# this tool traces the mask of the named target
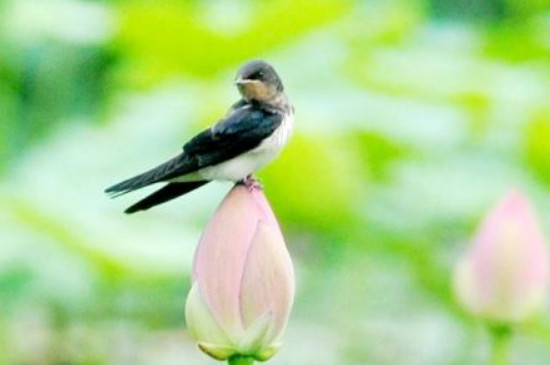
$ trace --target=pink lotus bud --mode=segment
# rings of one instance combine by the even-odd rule
[[[192,287],[187,300],[186,317],[189,330],[203,351],[218,360],[223,360],[242,357],[265,361],[275,354],[281,343],[281,338],[289,316],[294,296],[295,282],[292,263],[277,221],[263,193],[256,189],[251,192],[244,186],[236,186],[228,194],[220,205],[203,233],[196,252]]]
[[[548,274],[548,251],[535,212],[527,198],[520,191],[510,191],[486,217],[465,257],[460,261],[455,272],[455,288],[459,299],[466,309],[478,316],[488,320],[508,323],[520,321],[533,314],[543,306],[547,294]]]

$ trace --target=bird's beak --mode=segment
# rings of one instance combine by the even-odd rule
[[[237,85],[243,85],[248,84],[254,82],[254,80],[244,79],[240,77],[233,82]]]
[[[237,85],[242,85],[246,83],[246,80],[240,77],[238,78],[233,82]]]

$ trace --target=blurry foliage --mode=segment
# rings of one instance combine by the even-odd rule
[[[368,176],[379,182],[383,182],[390,178],[389,173],[391,171],[392,163],[399,159],[407,156],[411,153],[410,149],[397,143],[382,135],[358,130],[353,133],[358,140],[359,148],[358,158],[361,162],[361,165],[366,167],[369,171]]]
[[[485,51],[488,56],[495,57],[514,63],[531,62],[538,59],[548,61],[550,60],[550,47],[548,47],[548,41],[543,34],[549,34],[550,30],[550,24],[542,22],[541,19],[533,18],[522,18],[510,22],[506,24],[499,24],[492,27],[488,33]]]
[[[365,185],[369,178],[362,172],[362,168],[358,163],[358,149],[350,149],[350,144],[354,144],[353,139],[344,137],[322,138],[313,138],[303,135],[295,134],[287,147],[277,161],[260,173],[260,177],[265,181],[266,191],[273,203],[277,213],[281,218],[283,222],[299,222],[300,229],[316,230],[321,231],[344,230],[357,223],[354,214],[357,204],[362,201],[360,197],[365,193]],[[336,227],[333,222],[339,222],[340,226]]]
[[[486,0],[482,1],[468,0],[457,0],[453,1],[439,0],[429,0],[430,7],[434,16],[453,20],[459,17],[468,20],[483,21],[481,20],[504,21],[511,19],[520,19],[537,13],[549,9],[550,5],[550,1],[546,0]]]
[[[470,125],[469,130],[472,131],[473,136],[483,136],[487,131],[490,124],[490,114],[492,106],[490,96],[480,92],[470,91],[472,92],[467,92],[461,93],[452,98],[452,100],[462,107],[470,116]]]
[[[350,7],[348,1],[326,0],[315,1],[299,0],[269,0],[255,2],[251,1],[245,2],[247,6],[234,12],[222,7],[212,9],[213,12],[221,12],[209,22],[204,21],[205,5],[201,2],[188,2],[171,0],[162,2],[146,1],[133,1],[121,3],[117,10],[121,18],[121,26],[115,40],[115,48],[123,50],[128,55],[123,73],[130,81],[137,85],[149,85],[163,80],[176,74],[204,77],[210,77],[230,66],[234,66],[250,58],[257,58],[278,47],[321,26],[341,18]],[[225,17],[236,17],[240,24],[236,24],[234,32],[228,31],[218,24]],[[239,10],[245,10],[254,16],[243,17]],[[207,2],[212,6],[216,6],[215,2]]]
[[[104,254],[95,248],[95,245],[83,242],[86,239],[79,235],[63,222],[57,219],[39,211],[36,207],[29,206],[25,203],[13,202],[4,202],[5,206],[13,213],[14,218],[30,230],[50,239],[58,244],[65,251],[71,252],[99,270],[101,274],[111,279],[119,277],[131,271],[132,269]]]
[[[533,171],[545,184],[550,185],[550,109],[545,108],[534,114],[530,123],[527,128],[525,138],[527,163]]]
[[[343,39],[348,41],[349,51],[355,53],[360,53],[360,57],[353,57],[354,61],[365,61],[366,56],[368,60],[368,51],[377,46],[392,44],[398,44],[407,38],[416,27],[422,24],[426,17],[424,10],[419,1],[397,1],[393,0],[384,2],[372,1],[364,1],[345,23],[343,29]]]
[[[107,70],[111,61],[110,57],[103,50],[85,47],[69,47],[61,44],[46,42],[46,43],[14,51],[19,60],[18,69],[8,68],[4,73],[5,83],[0,84],[0,104],[3,104],[2,113],[2,136],[4,143],[0,144],[0,158],[3,157],[2,162],[10,161],[15,162],[20,152],[33,143],[41,140],[54,128],[80,116],[99,113],[106,100],[106,82]]]
[[[462,17],[468,20],[491,19],[501,19],[506,16],[507,16],[509,7],[506,0],[489,0],[483,1],[461,0],[452,1],[440,0],[430,0],[431,6],[434,15],[438,17],[447,18],[451,18]]]

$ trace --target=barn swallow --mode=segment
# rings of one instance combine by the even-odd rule
[[[185,144],[181,153],[160,165],[139,175],[107,188],[104,192],[117,196],[157,183],[166,183],[163,187],[125,210],[129,214],[151,208],[185,194],[214,180],[231,181],[244,184],[250,188],[257,186],[256,180],[252,177],[253,173],[273,160],[288,142],[293,126],[293,108],[284,92],[282,81],[272,66],[262,60],[255,60],[247,63],[240,68],[235,79],[235,83],[241,96],[240,100],[231,107],[225,117],[209,128],[199,133]]]

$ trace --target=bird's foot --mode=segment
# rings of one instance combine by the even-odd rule
[[[262,190],[263,188],[262,184],[255,178],[251,175],[248,175],[247,177],[240,181],[240,183],[244,185],[248,190],[249,192],[253,192],[255,190]]]

